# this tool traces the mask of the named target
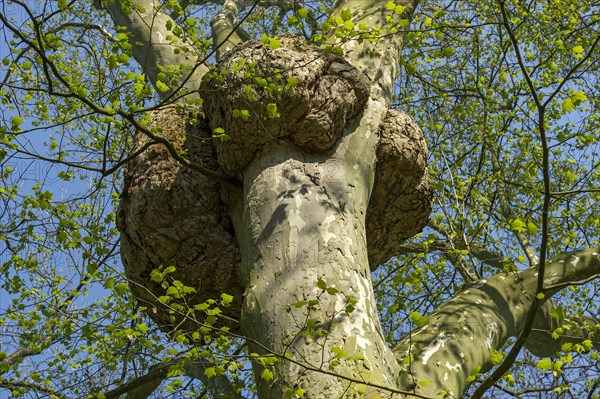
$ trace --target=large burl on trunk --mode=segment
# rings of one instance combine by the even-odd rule
[[[233,294],[234,302],[231,307],[223,308],[228,326],[237,327],[243,290],[239,273],[240,255],[226,205],[220,198],[220,184],[196,171],[182,166],[175,161],[164,146],[155,144],[150,146],[127,165],[122,196],[117,219],[117,226],[121,233],[121,254],[132,292],[159,326],[168,331],[176,328],[198,330],[197,316],[186,314],[189,307],[210,299],[220,299],[221,293]],[[211,133],[204,119],[193,126],[188,123],[186,113],[174,106],[170,106],[153,112],[151,125],[162,129],[161,134],[171,142],[179,152],[185,151],[186,157],[193,162],[213,171],[218,169]],[[158,298],[167,294],[167,285],[181,288],[176,281],[196,290],[190,294],[180,293],[181,298],[173,298],[167,303],[160,302]],[[142,133],[137,133],[130,152],[136,153],[152,141]],[[166,274],[163,282],[150,277],[153,270],[166,271],[169,266],[175,266],[175,272]]]
[[[242,321],[239,330],[250,339],[252,351],[264,352],[264,347],[324,368],[330,367],[331,348],[339,347],[363,360],[373,382],[384,384],[399,373],[391,354],[381,336],[369,271],[393,256],[401,242],[419,232],[427,222],[433,200],[426,166],[427,150],[421,130],[406,113],[381,107],[386,102],[373,100],[370,80],[342,58],[328,54],[297,37],[289,35],[280,37],[281,46],[275,50],[259,41],[250,41],[232,50],[204,80],[201,87],[205,119],[196,127],[184,125],[184,116],[173,107],[154,112],[153,123],[193,161],[242,182],[238,191],[174,163],[163,146],[154,144],[128,166],[118,225],[122,235],[121,251],[133,293],[149,310],[150,316],[167,330],[178,325],[193,329],[193,323],[184,322],[185,309],[168,310],[155,298],[165,294],[164,287],[149,278],[153,269],[174,265],[176,269],[172,276],[197,292],[169,303],[192,306],[225,292],[235,296],[234,304],[225,310],[225,316]],[[310,372],[284,361],[276,370],[281,379],[293,378],[297,387],[311,380]],[[352,377],[364,378],[354,360],[339,360],[335,370]],[[261,381],[258,388],[272,397],[281,397],[280,386]],[[222,128],[230,141],[210,140],[210,130]],[[322,387],[324,397],[339,391],[337,379]],[[149,139],[138,133],[132,150],[140,148]],[[323,295],[325,283],[330,289]]]

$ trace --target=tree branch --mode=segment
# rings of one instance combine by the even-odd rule
[[[52,387],[32,382],[11,380],[0,380],[0,387],[3,387],[9,389],[25,388],[39,392],[49,396],[50,397],[60,399],[68,399],[68,397],[56,391]]]
[[[202,62],[197,51],[183,35],[177,36],[173,31],[177,24],[162,7],[160,3],[153,0],[134,0],[131,9],[126,9],[119,0],[113,0],[106,8],[114,23],[115,28],[124,27],[128,35],[128,41],[132,48],[133,57],[139,64],[146,76],[155,87],[158,80],[158,74],[169,66],[179,67],[182,73],[176,78],[178,84],[166,91],[157,90],[162,99],[168,99],[182,88],[188,89],[188,97],[195,98],[199,97],[198,89],[203,75],[209,70]],[[95,0],[95,5],[99,8],[99,1]]]
[[[382,95],[388,105],[390,104],[401,50],[403,46],[406,30],[416,8],[419,2],[418,0],[404,0],[395,2],[404,7],[403,13],[395,16],[399,24],[396,31],[384,32],[372,41],[366,39],[360,43],[355,37],[339,44],[344,51],[346,60],[368,76],[373,81],[377,83],[381,91],[378,95]],[[394,16],[393,12],[386,9],[387,1],[375,0],[337,0],[333,7],[333,16],[340,16],[346,10],[350,10],[352,14],[352,21],[356,27],[363,23],[373,32],[376,28],[391,25],[386,16]],[[337,41],[335,30],[328,34],[327,38],[323,45],[328,46],[335,45]]]
[[[231,0],[226,0],[221,9],[214,17],[211,22],[211,26],[213,39],[213,46],[217,52],[217,59],[219,59],[234,47],[250,39],[250,36],[241,28],[239,23],[236,24],[236,18],[239,13],[246,5],[249,1]],[[256,6],[257,1],[254,1],[252,8]]]
[[[106,399],[117,399],[122,395],[127,394],[127,399],[145,399],[150,396],[168,375],[169,369],[179,363],[179,360],[153,365],[146,374],[132,379],[126,383],[104,394]],[[200,380],[208,389],[215,398],[225,397],[235,399],[244,399],[233,387],[226,375],[221,375],[217,374],[212,377],[207,377],[204,373],[208,365],[213,367],[213,363],[207,360],[196,360],[182,365],[186,376]]]
[[[569,343],[574,344],[580,344],[586,340],[590,340],[596,350],[600,350],[600,336],[599,321],[593,317],[583,316],[575,320],[559,320],[552,316],[552,312],[558,307],[553,301],[548,301],[538,309],[531,333],[530,333],[524,346],[534,355],[540,357],[547,357],[552,356],[559,352],[563,344]],[[566,325],[565,329],[568,330],[564,334],[560,334],[557,339],[552,337],[552,332],[562,325]]]
[[[501,273],[470,286],[441,307],[428,317],[428,324],[414,331],[395,348],[394,352],[401,363],[409,355],[412,360],[407,378],[413,378],[417,381],[434,379],[429,387],[418,387],[420,393],[433,396],[442,391],[446,391],[456,397],[460,397],[467,387],[467,379],[474,373],[483,372],[491,367],[491,353],[501,349],[509,337],[518,335],[522,330],[533,302],[536,301],[538,268],[532,268],[524,271],[507,274]],[[547,286],[578,282],[600,273],[600,247],[582,250],[558,255],[546,262],[546,277],[543,283]],[[548,327],[548,317],[541,314],[538,319],[537,327]],[[558,289],[546,291],[545,303]],[[554,305],[545,305],[542,311],[547,312]]]

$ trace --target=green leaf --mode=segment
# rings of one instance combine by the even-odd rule
[[[169,90],[169,87],[164,83],[160,81],[156,81],[155,84],[158,90],[162,92],[165,92]]]
[[[233,112],[233,117],[236,118],[240,118],[244,121],[248,121],[250,117],[250,111],[245,109],[244,110],[234,109]]]
[[[115,279],[114,278],[110,278],[106,280],[104,284],[103,283],[104,288],[109,289],[113,287],[115,283]]]
[[[266,45],[268,45],[270,40],[269,36],[266,33],[262,33],[264,34],[262,35],[260,40],[262,40],[260,41]]]
[[[209,378],[215,376],[216,374],[216,368],[214,367],[209,367],[204,370],[204,375]]]
[[[62,230],[57,235],[57,241],[60,242],[65,242],[68,238],[68,234],[66,231]]]
[[[223,305],[228,305],[232,303],[234,298],[232,295],[229,295],[225,293],[222,293],[221,296],[221,301]]]
[[[280,47],[281,41],[275,38],[270,38],[266,33],[261,36],[261,40],[264,44],[269,46],[272,50],[276,49]]]
[[[571,99],[569,98],[568,98],[564,100],[562,104],[562,108],[564,112],[568,113],[574,110],[575,108],[575,107]]]
[[[270,103],[268,104],[267,105],[267,117],[270,119],[275,119],[280,117],[281,116],[279,112],[277,110],[277,105],[274,103]]]
[[[281,44],[281,41],[275,38],[271,38],[269,41],[269,47],[273,50],[279,48]]]
[[[419,312],[414,311],[409,314],[409,319],[415,322],[423,317],[421,315]]]
[[[13,116],[11,119],[11,129],[14,130],[19,130],[21,124],[25,123],[24,122],[23,118],[22,118],[19,116]]]
[[[297,10],[296,13],[300,18],[305,19],[307,18],[309,14],[309,10],[305,8],[301,8]]]
[[[176,269],[176,267],[174,266],[169,266],[164,269],[164,274],[168,274],[173,273]]]
[[[449,57],[454,55],[456,51],[456,49],[452,47],[448,47],[443,50],[443,54],[445,57]]]
[[[542,370],[547,371],[552,369],[553,365],[552,361],[549,359],[543,359],[539,360],[536,366],[537,368]]]
[[[327,284],[324,280],[320,279],[317,280],[316,286],[321,289],[324,290],[327,288]]]
[[[147,325],[143,324],[139,324],[138,326],[137,324],[137,328],[140,333],[145,334],[149,332],[150,330],[150,329]]]
[[[334,356],[338,359],[342,359],[348,357],[348,354],[340,348],[338,347],[334,347],[330,350],[336,355]]]
[[[121,282],[122,283],[118,283],[114,288],[117,293],[117,294],[122,295],[127,294],[125,293],[129,292],[129,287],[127,283]]]
[[[536,235],[538,232],[538,228],[533,222],[529,221],[527,223],[527,230],[528,234],[532,235]]]
[[[511,231],[522,232],[524,231],[526,224],[522,220],[517,218],[512,220],[508,223],[508,227]]]
[[[352,17],[352,13],[350,9],[348,9],[350,8],[342,10],[342,11],[340,15],[343,21],[349,21]]]
[[[566,310],[563,306],[557,305],[559,306],[554,307],[551,312],[551,317],[556,320],[561,321],[565,319],[566,317]]]
[[[206,303],[202,303],[194,305],[194,309],[200,311],[204,311],[210,308],[210,304]]]
[[[577,91],[571,93],[570,98],[572,102],[575,107],[579,105],[587,100],[587,97],[583,91]]]
[[[273,379],[273,373],[272,371],[268,369],[264,369],[261,374],[261,378],[266,381],[271,381],[269,380]]]
[[[493,363],[497,364],[501,363],[504,357],[504,354],[505,353],[494,350],[491,354],[490,356]]]

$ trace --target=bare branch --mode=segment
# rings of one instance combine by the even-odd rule
[[[515,231],[514,233],[521,247],[527,256],[530,266],[533,267],[537,266],[539,262],[539,258],[535,250],[532,246],[526,234],[522,231]],[[498,195],[500,202],[500,210],[507,223],[515,218],[511,208],[505,188],[502,184],[498,184]],[[503,170],[497,152],[497,146],[489,138],[485,138],[485,143],[492,151],[492,165],[495,173],[499,173]]]

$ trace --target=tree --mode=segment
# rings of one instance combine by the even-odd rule
[[[4,111],[1,133],[3,269],[3,332],[0,387],[13,396],[114,398],[181,397],[467,397],[480,398],[492,392],[507,397],[598,397],[597,277],[600,273],[598,139],[598,5],[569,1],[532,2],[376,1],[109,1],[38,3],[13,0],[4,4],[0,19],[11,51],[4,59],[5,73],[0,89]],[[29,180],[25,162],[49,168]]]

